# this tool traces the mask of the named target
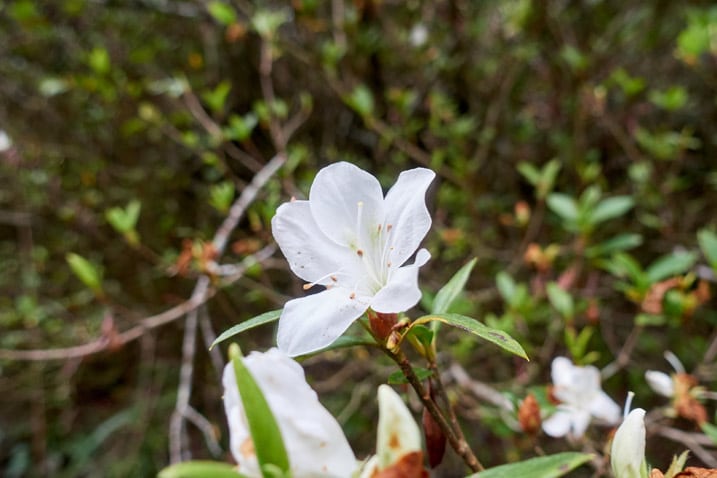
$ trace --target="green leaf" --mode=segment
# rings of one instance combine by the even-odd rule
[[[510,353],[529,360],[523,348],[518,342],[505,332],[489,327],[474,319],[460,314],[432,314],[426,316],[420,317],[410,324],[410,328],[418,325],[422,325],[434,321],[439,321],[445,324],[461,329],[497,345]]]
[[[595,225],[606,220],[622,216],[634,206],[634,201],[632,197],[628,196],[614,196],[616,197],[607,198],[601,201],[589,214],[589,222],[593,225]]]
[[[710,266],[717,271],[717,235],[713,232],[704,228],[703,230],[699,231],[697,236],[700,247]]]
[[[575,199],[563,193],[552,193],[547,196],[547,205],[552,211],[566,221],[573,222],[577,221],[578,217],[578,208]]]
[[[105,212],[106,219],[115,230],[120,233],[125,234],[135,229],[141,209],[141,202],[135,199],[129,202],[125,208],[114,207],[109,209]]]
[[[279,427],[262,391],[243,362],[239,348],[235,343],[231,345],[229,354],[234,368],[237,385],[240,391],[240,397],[244,407],[250,432],[260,469],[268,467],[276,467],[281,471],[283,476],[288,476],[289,468],[289,462],[286,450]]]
[[[463,290],[472,270],[477,262],[477,258],[474,258],[459,269],[449,281],[439,290],[434,299],[431,312],[437,314],[446,313],[457,297]]]
[[[409,383],[403,372],[399,370],[389,375],[387,383],[391,385],[398,385],[405,384]],[[432,371],[428,369],[419,367],[414,367],[414,371],[417,377],[422,381],[428,378],[433,375]]]
[[[506,303],[511,304],[514,297],[516,293],[516,285],[514,280],[507,272],[501,271],[496,276],[496,286],[500,295]]]
[[[563,318],[568,319],[572,318],[574,316],[575,310],[573,297],[568,292],[564,290],[555,282],[552,282],[547,285],[546,290],[549,300],[553,307],[560,313]]]
[[[503,465],[489,469],[467,477],[468,478],[554,478],[563,476],[578,467],[592,459],[594,455],[575,452],[564,452],[557,454],[533,458],[520,462]]]
[[[275,34],[275,33],[281,25],[289,20],[289,16],[286,11],[282,10],[274,11],[258,10],[252,18],[252,25],[259,35],[270,40]]]
[[[540,179],[540,173],[536,167],[530,162],[523,161],[517,164],[517,168],[518,172],[532,185],[536,188]]]
[[[176,464],[165,468],[159,472],[158,478],[247,478],[243,475],[236,471],[236,467],[227,463],[210,461],[189,461]]]
[[[83,283],[86,286],[98,295],[102,295],[101,272],[97,266],[83,257],[75,253],[68,253],[66,256],[66,260],[72,271]]]
[[[231,83],[228,81],[223,81],[212,90],[207,90],[202,93],[201,96],[204,101],[214,113],[218,113],[222,111],[231,88]]]
[[[236,14],[232,6],[225,3],[221,1],[212,1],[207,4],[207,9],[211,16],[218,22],[226,26],[236,22],[237,19]]]
[[[105,74],[109,72],[111,65],[110,58],[109,54],[105,48],[97,47],[90,51],[88,58],[88,62],[89,66],[93,69],[95,73],[100,74]]]
[[[717,426],[711,424],[706,422],[705,422],[700,425],[703,432],[717,445]]]
[[[697,259],[697,255],[692,252],[677,252],[660,257],[645,270],[648,278],[651,283],[655,283],[664,279],[685,273],[693,266]]]
[[[346,99],[347,104],[363,117],[369,116],[373,113],[374,105],[374,100],[370,89],[364,85],[358,85]]]
[[[259,326],[278,320],[283,309],[277,309],[277,310],[266,312],[238,324],[225,331],[214,341],[210,347],[210,350],[216,345],[236,335]]]
[[[590,258],[594,258],[602,256],[606,256],[621,251],[627,250],[641,245],[643,241],[641,234],[631,233],[625,233],[623,234],[619,234],[598,244],[597,244],[586,249],[586,256]]]
[[[210,205],[222,213],[228,212],[234,198],[235,188],[234,184],[230,181],[224,181],[210,187],[210,199],[209,201]]]

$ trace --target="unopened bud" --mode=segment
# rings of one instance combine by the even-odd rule
[[[535,396],[532,393],[527,395],[520,405],[518,412],[518,419],[522,430],[529,435],[535,435],[540,429],[541,425],[540,408]]]
[[[369,309],[368,314],[369,322],[371,329],[378,339],[385,341],[390,337],[394,327],[398,321],[398,315],[394,313],[380,313]]]
[[[443,431],[428,410],[424,408],[422,418],[423,429],[428,457],[429,467],[434,468],[442,462],[446,447],[446,437]]]

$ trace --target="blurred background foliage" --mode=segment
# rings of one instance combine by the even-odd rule
[[[644,384],[644,369],[670,370],[661,354],[671,349],[706,387],[714,387],[717,310],[711,297],[717,263],[714,205],[717,198],[716,146],[717,10],[710,2],[568,1],[293,0],[289,2],[176,0],[0,0],[0,126],[9,139],[0,154],[0,349],[62,348],[107,338],[187,299],[202,268],[206,247],[234,199],[273,155],[285,154],[288,162],[266,185],[234,233],[222,263],[237,263],[271,242],[270,220],[278,204],[293,196],[304,197],[317,169],[331,161],[350,160],[376,174],[387,187],[402,169],[423,165],[437,171],[439,177],[429,196],[435,222],[426,244],[434,258],[422,271],[426,311],[434,293],[464,262],[480,258],[456,310],[512,333],[533,359],[528,365],[460,335],[442,337],[446,363],[457,359],[475,380],[492,384],[517,403],[532,388],[544,397],[551,357],[561,354],[612,370],[604,387],[620,403],[628,390],[636,391],[638,407],[665,406]],[[182,333],[182,320],[143,333],[141,339],[85,357],[64,360],[0,361],[0,468],[2,476],[151,476],[168,462],[168,421],[177,399]],[[324,402],[340,417],[359,455],[372,451],[375,386],[392,372],[388,364],[357,349],[309,359],[306,367]],[[203,313],[217,332],[303,293],[278,252],[217,293]],[[491,465],[532,455],[537,442],[546,450],[581,447],[543,437],[536,442],[506,425],[513,419],[454,388],[467,433],[483,462]],[[201,344],[196,355],[192,405],[210,420],[224,448],[227,443],[218,376]],[[663,438],[648,443],[648,458],[663,469],[680,446]],[[272,345],[270,330],[245,335],[245,351]],[[193,457],[212,456],[201,434],[187,428]],[[604,430],[597,431],[595,443],[604,443]]]

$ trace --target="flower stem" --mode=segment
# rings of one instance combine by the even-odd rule
[[[480,471],[484,469],[468,445],[458,424],[453,411],[448,402],[447,404],[451,418],[451,422],[455,420],[455,428],[450,424],[437,404],[416,374],[408,359],[401,350],[393,351],[383,348],[384,352],[399,366],[404,375],[416,392],[419,398],[428,411],[442,430],[451,446],[472,471]],[[438,375],[435,369],[436,377]]]

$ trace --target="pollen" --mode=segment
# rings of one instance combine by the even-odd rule
[[[335,275],[331,275],[330,278],[333,282],[337,282],[337,277]]]
[[[353,300],[353,298],[354,300],[356,296],[355,292],[352,292],[349,297],[349,298]]]
[[[358,256],[361,257],[362,257],[364,253],[362,249],[359,249],[356,251]]]
[[[307,283],[302,286],[303,290],[307,290],[311,289],[314,285],[313,283]]]

